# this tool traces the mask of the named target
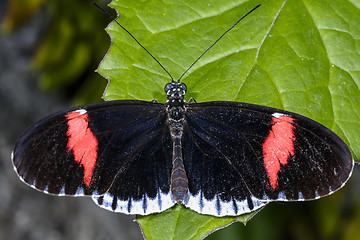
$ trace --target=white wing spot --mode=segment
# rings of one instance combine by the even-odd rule
[[[303,195],[302,192],[299,192],[298,195],[298,200],[300,201],[304,201],[305,200]]]
[[[63,185],[58,195],[61,196],[65,196],[65,186]]]
[[[279,192],[278,196],[278,200],[288,200],[286,198],[286,194],[283,192]]]
[[[78,189],[76,191],[75,195],[80,196],[85,196],[84,189],[82,187],[78,187]]]
[[[101,196],[93,196],[92,198],[96,204],[103,208],[110,211],[123,213],[126,214],[135,214],[146,215],[161,212],[175,205],[175,200],[174,202],[171,196],[171,193],[164,193],[159,189],[157,194],[155,198],[151,198],[145,194],[142,199],[136,200],[130,198],[123,200],[115,197],[111,194],[107,192],[102,196],[103,200],[100,206],[98,200]],[[116,208],[113,210],[113,206],[114,200],[116,203]],[[130,201],[130,206],[128,205]]]
[[[81,115],[83,115],[87,113],[88,112],[84,109],[79,109],[72,112],[77,112]]]
[[[318,190],[315,190],[315,198],[313,199],[318,199],[322,197],[318,194]]]
[[[185,201],[184,200],[184,205],[192,210],[202,214],[206,214],[215,216],[219,217],[224,216],[236,216],[254,211],[266,205],[268,202],[257,199],[253,196],[250,196],[250,201],[252,202],[253,208],[250,208],[247,198],[239,200],[233,198],[229,201],[223,201],[216,196],[212,199],[206,199],[203,194],[202,195],[200,190],[195,196],[189,193]],[[219,202],[219,207],[217,206]]]
[[[288,115],[281,113],[273,113],[272,116],[276,118],[279,118],[283,116],[288,116]]]
[[[48,184],[43,191],[44,193],[49,194],[48,189]],[[36,189],[36,188],[35,187],[35,189]]]

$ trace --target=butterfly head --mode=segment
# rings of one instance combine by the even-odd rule
[[[184,98],[185,92],[186,94],[187,89],[186,85],[183,83],[173,82],[165,85],[164,90],[166,92],[167,96],[167,101],[165,102],[169,102],[172,103],[177,102],[181,103],[185,101]]]

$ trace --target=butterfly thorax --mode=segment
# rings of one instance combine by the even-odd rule
[[[165,87],[164,89],[167,95],[167,101],[166,101],[168,116],[170,121],[178,122],[182,122],[184,118],[185,109],[186,107],[186,103],[184,99],[184,96],[186,92],[186,85],[182,83],[168,83]]]
[[[166,108],[168,117],[167,121],[173,145],[172,163],[171,184],[171,190],[173,199],[178,203],[182,203],[188,192],[188,181],[185,170],[183,162],[182,145],[182,139],[184,124],[184,119],[186,108],[187,103],[185,102],[184,97],[186,90],[186,85],[182,83],[168,83],[165,87],[165,91],[167,94]]]

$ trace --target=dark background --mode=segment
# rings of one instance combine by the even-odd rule
[[[76,96],[77,85],[73,84],[57,90],[44,92],[40,89],[38,79],[41,73],[33,71],[31,67],[33,57],[49,26],[49,16],[43,7],[38,13],[25,24],[8,35],[2,34],[0,38],[0,107],[1,111],[0,118],[0,239],[17,240],[35,239],[33,240],[82,239],[141,239],[141,234],[137,223],[133,222],[134,216],[112,213],[97,207],[90,198],[53,197],[39,192],[29,187],[20,181],[13,169],[10,154],[17,138],[24,130],[36,121],[49,114],[71,106],[77,101]],[[8,1],[0,0],[0,22],[3,21],[7,7]],[[99,85],[103,92],[106,81],[104,78]],[[97,94],[92,101],[101,101],[101,94]],[[104,14],[99,11],[99,19],[105,19]],[[101,33],[108,37],[104,30],[100,28]],[[93,69],[89,74],[98,75]],[[105,43],[107,48],[110,43],[109,39]],[[107,27],[105,20],[103,28]],[[94,8],[91,3],[89,2],[90,7]]]
[[[20,181],[13,170],[10,158],[10,154],[18,135],[30,125],[36,121],[54,112],[71,106],[76,102],[91,102],[102,101],[100,92],[104,90],[106,80],[99,77],[98,92],[92,94],[91,99],[79,100],[79,91],[85,78],[99,76],[94,71],[97,67],[89,67],[86,74],[82,74],[77,81],[50,91],[45,91],[39,84],[40,71],[33,71],[31,67],[34,56],[49,27],[49,15],[46,8],[41,8],[37,14],[23,25],[7,35],[3,33],[0,37],[0,107],[1,111],[0,120],[0,240],[5,239],[17,240],[32,239],[141,239],[141,233],[137,224],[133,221],[134,217],[109,212],[98,207],[89,198],[56,197],[43,194],[30,188]],[[357,166],[351,179],[344,189],[327,198],[312,202],[290,203],[276,203],[270,204],[250,221],[245,228],[240,222],[233,225],[210,236],[208,239],[360,239],[360,211],[360,180],[359,167]],[[93,35],[103,34],[106,40],[100,48],[104,52],[96,59],[101,59],[106,53],[110,40],[103,29],[110,20],[99,11],[96,17],[104,22],[102,29],[94,29]],[[0,23],[4,18],[7,8],[8,1],[0,0]],[[89,3],[89,8],[95,8]]]

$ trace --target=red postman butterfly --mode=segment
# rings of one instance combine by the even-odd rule
[[[111,101],[77,107],[50,115],[36,123],[22,134],[17,141],[12,156],[15,170],[23,181],[34,188],[49,194],[77,196],[91,196],[98,205],[108,210],[129,214],[138,214],[145,215],[163,211],[179,203],[197,212],[216,216],[239,215],[259,209],[271,201],[300,201],[317,199],[330,194],[342,187],[351,175],[354,163],[350,150],[338,136],[326,127],[306,117],[293,113],[268,107],[238,102],[221,102],[187,103],[183,98],[188,87],[179,80],[166,84],[167,101],[163,103],[132,100]]]

